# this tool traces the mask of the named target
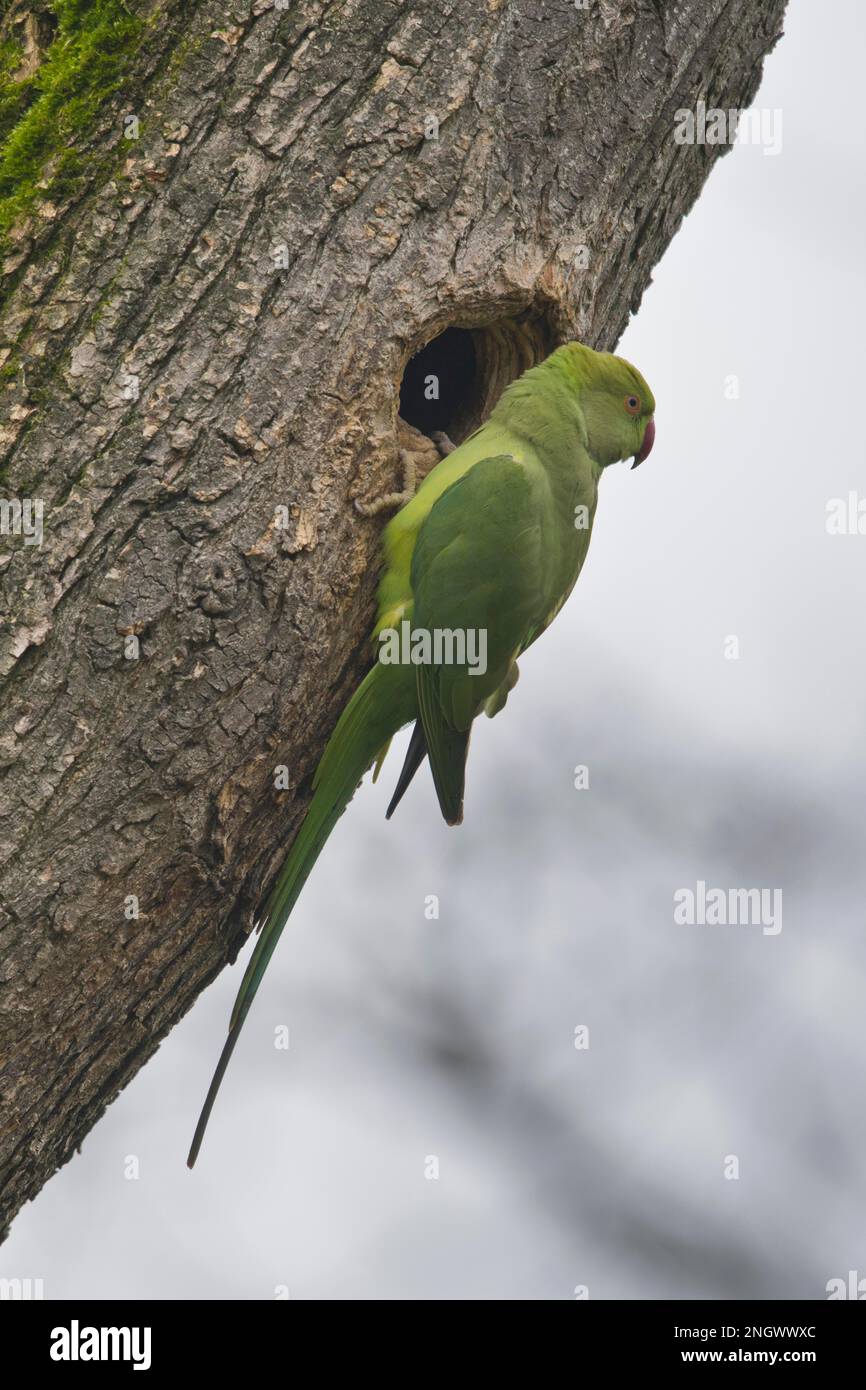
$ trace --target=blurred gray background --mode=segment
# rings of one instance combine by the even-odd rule
[[[183,1162],[243,966],[225,973],[105,1116],[79,1155],[18,1218],[0,1254],[0,1276],[43,1278],[46,1297],[295,1298],[571,1298],[582,1284],[593,1298],[824,1297],[828,1279],[866,1272],[866,1090],[864,1072],[864,796],[866,536],[827,534],[827,501],[865,490],[862,368],[864,175],[860,102],[864,22],[857,0],[792,1],[785,38],[769,61],[757,105],[784,111],[781,154],[742,144],[724,158],[672,246],[619,349],[642,368],[658,399],[656,451],[637,473],[618,466],[605,476],[589,564],[564,614],[527,658],[505,715],[477,727],[470,760],[466,823],[458,833],[441,825],[426,769],[389,826],[382,815],[403,754],[395,748],[378,787],[365,786],[343,819],[299,904],[248,1021],[194,1175]],[[674,924],[673,893],[702,879],[710,886],[783,889],[783,930]],[[290,1050],[274,1048],[275,1027],[290,1027]],[[739,637],[740,660],[724,659],[727,636]],[[576,765],[589,767],[589,789],[574,789]],[[439,895],[439,920],[424,917],[429,894]],[[574,1048],[577,1026],[589,1028],[589,1049]],[[724,1177],[728,1155],[739,1159],[739,1179]]]

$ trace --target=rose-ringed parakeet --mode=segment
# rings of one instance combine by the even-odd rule
[[[645,459],[654,443],[654,398],[642,375],[622,358],[571,342],[508,386],[486,423],[438,464],[384,530],[384,569],[374,636],[380,641],[379,657],[344,709],[314,775],[314,796],[264,911],[261,932],[236,999],[225,1044],[198,1123],[187,1163],[194,1164],[215,1097],[243,1024],[286,921],[323,846],[368,768],[380,762],[394,733],[414,720],[414,728],[388,817],[426,756],[443,816],[452,826],[462,819],[465,765],[472,723],[480,713],[497,714],[517,679],[517,659],[550,624],[573,589],[587,555],[601,474],[612,463],[634,457],[634,467]],[[471,662],[468,644],[454,646],[455,634],[476,636]],[[412,640],[395,647],[391,639],[401,632]],[[402,651],[403,659],[385,660],[387,639],[389,652]],[[446,633],[450,647],[434,640]]]

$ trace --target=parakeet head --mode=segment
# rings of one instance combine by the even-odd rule
[[[643,462],[652,449],[655,436],[655,400],[649,387],[640,372],[623,358],[611,354],[596,352],[581,344],[570,344],[560,351],[566,354],[579,382],[580,404],[586,425],[590,456],[603,466],[633,457],[633,468]]]

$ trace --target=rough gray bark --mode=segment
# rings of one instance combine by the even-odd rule
[[[483,416],[505,382],[568,336],[612,347],[722,147],[676,146],[671,135],[677,107],[749,105],[780,25],[785,0],[590,0],[585,11],[566,0],[306,0],[287,9],[239,2],[163,5],[164,22],[92,138],[95,152],[116,156],[109,180],[25,230],[5,267],[4,344],[18,338],[22,368],[2,390],[2,496],[45,499],[45,543],[37,548],[0,538],[0,1092],[0,1225],[38,1191],[238,946],[304,812],[309,777],[338,711],[365,665],[381,521],[359,517],[351,499],[391,489],[399,478],[397,409],[401,376],[410,356],[448,327],[473,329],[479,377],[452,426],[460,435]],[[143,134],[119,164],[121,116],[140,112]],[[274,790],[276,765],[289,767],[290,790]],[[439,139],[424,138],[426,117],[439,119]],[[138,920],[124,916],[129,894],[140,901]],[[128,635],[139,637],[139,659],[124,654]]]

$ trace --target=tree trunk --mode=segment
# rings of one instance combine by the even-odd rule
[[[566,0],[313,0],[287,5],[170,2],[153,6],[119,83],[73,140],[88,159],[73,180],[55,180],[49,155],[41,198],[24,207],[5,244],[0,498],[44,501],[43,544],[0,536],[0,1094],[0,1226],[38,1191],[239,946],[303,816],[311,773],[339,711],[368,662],[381,516],[363,518],[352,504],[398,485],[400,443],[414,442],[426,466],[436,455],[409,425],[464,436],[487,412],[505,383],[568,337],[612,348],[721,147],[674,142],[677,108],[748,106],[782,22],[783,0]],[[51,51],[32,23],[31,67]],[[438,402],[420,389],[429,374],[441,380]]]

